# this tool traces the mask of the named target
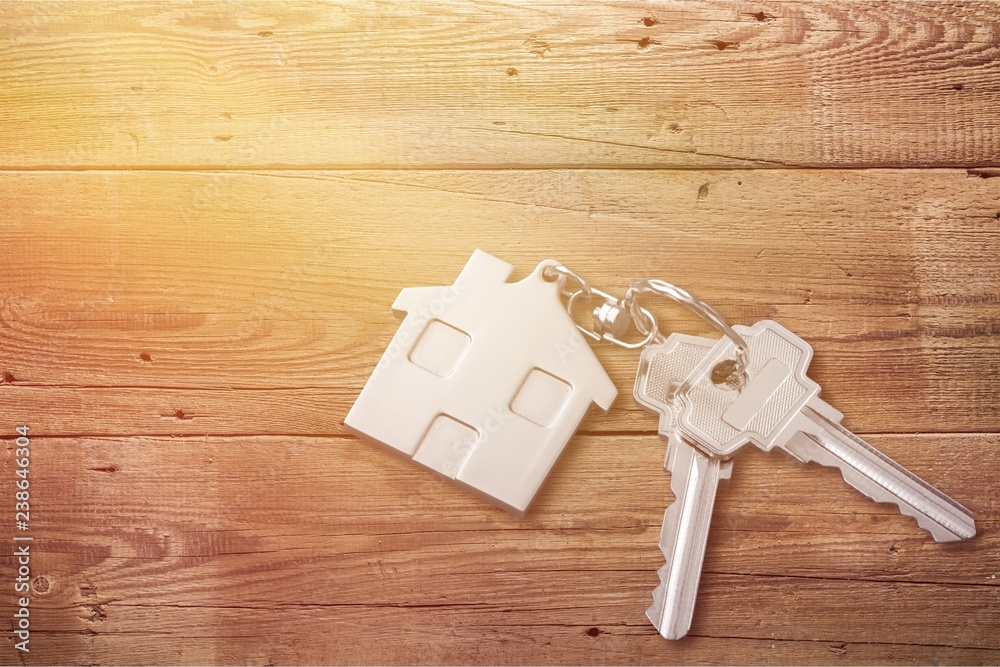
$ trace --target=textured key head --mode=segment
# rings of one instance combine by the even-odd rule
[[[660,344],[648,346],[642,352],[634,390],[634,395],[638,404],[651,412],[661,415],[660,433],[666,435],[665,431],[673,428],[675,415],[679,407],[673,399],[673,392],[694,370],[705,356],[716,344],[715,340],[675,333],[668,337],[666,341]]]
[[[747,383],[741,391],[712,381],[712,370],[718,363],[734,357],[736,347],[727,341],[721,341],[701,362],[691,375],[689,392],[678,397],[677,427],[682,434],[705,451],[723,457],[731,456],[749,442],[766,451],[775,445],[778,435],[819,391],[819,386],[806,376],[813,350],[808,343],[775,321],[760,321],[751,328],[735,327],[748,343]]]

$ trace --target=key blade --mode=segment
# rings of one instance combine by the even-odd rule
[[[846,482],[872,500],[896,504],[903,514],[915,518],[919,526],[926,530],[939,542],[950,542],[970,539],[976,535],[976,529],[972,512],[900,465],[845,428],[836,420],[830,418],[829,412],[810,405],[804,408],[788,441],[780,446],[784,451],[802,462],[812,462],[840,469]]]
[[[671,473],[670,487],[676,499],[665,511],[659,546],[667,561],[658,571],[660,583],[653,591],[653,602],[645,614],[665,639],[679,639],[686,635],[691,625],[716,493],[719,481],[731,477],[732,462],[706,456],[674,435],[669,434],[665,469]]]

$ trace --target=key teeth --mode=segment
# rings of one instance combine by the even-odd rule
[[[671,549],[661,538],[660,546],[664,559],[664,563],[657,571],[659,582],[652,591],[651,595],[653,602],[646,611],[647,617],[665,639],[675,640],[683,638],[687,633],[690,627],[690,622],[684,628],[676,627],[676,619],[671,623],[664,623],[665,617],[665,600],[670,569]],[[668,515],[672,512],[679,512],[679,504],[676,500],[665,510],[664,519],[665,525],[670,519]],[[731,472],[731,466],[729,466],[725,480]],[[676,495],[678,491],[673,489]]]
[[[665,586],[662,582],[654,588],[652,594],[653,602],[646,611],[646,615],[655,626],[659,627],[659,619],[663,619],[663,609],[665,604],[664,600],[665,594]]]
[[[660,635],[666,639],[671,640],[676,640],[681,639],[687,635],[690,625],[682,628],[673,626],[672,624],[667,624],[662,627],[656,620],[661,617],[652,613],[653,607],[646,611],[647,617],[658,630]]]
[[[654,602],[646,611],[646,616],[650,621],[658,630],[661,636],[666,639],[675,640],[683,638],[687,633],[690,628],[690,621],[683,627],[679,627],[674,619],[675,623],[664,623],[664,609],[665,605],[664,598],[666,594],[666,583],[662,581],[653,591],[652,595]]]
[[[975,526],[973,522],[969,530],[963,533],[956,533],[949,531],[940,531],[938,526],[934,525],[932,522],[930,526],[924,524],[923,517],[910,514],[908,516],[914,516],[919,526],[931,534],[937,543],[948,543],[965,541],[974,538],[977,533]]]
[[[974,520],[969,518],[970,528],[961,532],[949,530],[934,521],[881,487],[871,487],[863,488],[863,482],[868,480],[860,474],[856,479],[849,469],[838,468],[845,482],[868,498],[878,503],[895,505],[902,515],[913,518],[919,527],[931,534],[935,541],[941,543],[964,541],[970,539],[976,535]]]
[[[676,618],[674,623],[665,623],[665,608],[666,584],[665,577],[669,569],[667,563],[657,571],[661,581],[652,591],[653,604],[646,611],[646,616],[664,638],[674,640],[682,638],[686,635],[690,627],[690,622],[685,628],[676,627]]]
[[[667,562],[657,570],[659,582],[652,592],[653,603],[647,610],[647,614],[654,623],[658,625],[658,621],[653,619],[662,619],[663,615],[663,609],[665,605],[666,589],[666,580],[669,570],[669,562]]]
[[[666,587],[670,569],[670,561],[673,549],[672,541],[668,539],[668,535],[663,534],[667,531],[661,531],[661,537],[659,541],[659,546],[665,562],[658,568],[657,572],[659,583],[653,591],[654,604],[650,608],[650,612],[658,603],[661,610],[659,617],[662,618],[662,608],[665,603]],[[663,526],[673,525],[680,518],[676,516],[680,509],[680,504],[677,499],[682,491],[674,488],[674,481],[678,479],[677,475],[671,474],[671,488],[676,498],[665,510],[663,518]]]
[[[670,570],[672,553],[674,549],[673,533],[666,528],[674,525],[681,520],[678,514],[681,510],[681,504],[679,500],[684,492],[684,480],[681,474],[677,474],[674,464],[676,453],[677,442],[668,442],[667,464],[666,469],[671,472],[670,488],[674,495],[674,499],[666,509],[663,516],[663,528],[659,542],[659,546],[665,562],[657,570],[659,582],[651,594],[653,602],[646,611],[647,618],[659,630],[661,635],[668,639],[676,639],[683,635],[673,636],[677,632],[670,630],[671,623],[665,623],[667,586]]]
[[[647,609],[646,615],[664,638],[679,639],[686,635],[692,621],[692,615],[715,494],[719,481],[731,477],[732,461],[722,461],[708,457],[676,438],[668,438],[667,470],[671,473],[670,486],[674,499],[664,513],[659,545],[665,562],[657,571],[659,583],[652,591],[653,604]],[[668,609],[668,595],[672,596],[672,608]],[[691,534],[690,527],[701,528]]]
[[[970,539],[976,535],[974,517],[970,511],[957,503],[948,499],[962,515],[954,521],[955,529],[950,529],[915,508],[887,489],[867,484],[870,480],[862,473],[852,468],[844,466],[844,461],[832,455],[824,449],[811,436],[790,441],[782,450],[787,454],[804,465],[811,463],[824,467],[832,467],[837,469],[846,483],[866,497],[876,502],[895,505],[902,515],[913,518],[919,527],[931,534],[937,543],[954,542]]]

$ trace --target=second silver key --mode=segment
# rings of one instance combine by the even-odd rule
[[[895,503],[904,514],[911,516],[940,543],[969,539],[976,535],[973,515],[969,510],[904,468],[840,425],[841,414],[819,398],[819,386],[805,375],[813,350],[803,339],[773,321],[761,321],[751,328],[737,327],[749,347],[746,385],[740,390],[713,381],[712,372],[719,363],[734,356],[734,347],[724,339],[706,356],[688,379],[688,391],[679,396],[681,408],[677,418],[677,429],[708,454],[729,457],[750,442],[765,452],[777,447],[802,462],[812,461],[841,469],[845,481],[875,501]]]

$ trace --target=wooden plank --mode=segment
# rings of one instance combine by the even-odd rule
[[[522,521],[474,498],[411,464],[352,438],[246,437],[36,438],[33,464],[35,502],[51,541],[46,552],[79,553],[81,543],[100,542],[99,557],[113,561],[149,555],[189,557],[258,552],[275,555],[288,550],[328,547],[341,554],[363,555],[365,545],[407,550],[437,545],[457,547],[470,536],[517,531],[503,538],[512,544],[528,544],[550,531],[553,538],[574,537],[577,558],[615,562],[614,548],[636,549],[639,558],[658,558],[655,542],[668,495],[668,476],[661,472],[664,444],[655,437],[580,436],[566,452],[527,519]],[[997,519],[989,488],[993,459],[1000,455],[994,435],[873,435],[873,444],[961,500],[977,513],[981,537],[964,545],[937,546],[892,506],[872,503],[845,485],[836,470],[798,465],[779,455],[742,453],[735,478],[721,490],[715,523],[720,533],[718,572],[920,582],[931,579],[958,584],[990,583],[996,564],[980,557],[990,552]],[[845,551],[844,536],[870,540],[873,547],[852,554]],[[484,544],[482,550],[468,544],[470,559],[490,558],[496,545]],[[814,547],[839,552],[832,567],[827,555],[802,553]],[[544,572],[546,564],[520,563],[520,569]],[[282,546],[290,534],[297,536],[295,545]],[[969,560],[944,569],[964,554]],[[622,533],[605,542],[607,531]],[[782,532],[797,538],[781,542]],[[435,507],[433,516],[420,510]],[[809,536],[808,545],[795,540]]]
[[[894,641],[842,641],[836,633],[813,641],[691,635],[680,642],[668,642],[644,627],[571,613],[561,622],[551,622],[551,610],[522,613],[517,610],[442,605],[425,608],[389,608],[383,611],[306,606],[271,609],[220,607],[201,612],[152,606],[136,608],[98,605],[103,613],[111,616],[138,618],[145,624],[139,632],[98,631],[92,638],[64,631],[45,633],[39,641],[40,661],[58,663],[94,660],[104,664],[203,664],[279,664],[290,663],[359,664],[509,664],[520,660],[550,664],[609,664],[650,663],[743,664],[757,657],[784,664],[908,664],[941,661],[945,664],[994,664],[998,650],[946,645],[909,645]],[[797,604],[817,603],[817,613],[831,611],[829,591],[812,583],[813,591],[798,598]],[[183,627],[159,632],[153,630],[167,613],[183,619]],[[941,613],[976,613],[974,609],[947,604],[934,611]],[[880,629],[891,636],[894,626],[880,625]],[[92,609],[80,608],[80,615],[94,614]],[[117,624],[97,621],[95,627]],[[788,591],[767,591],[781,596]]]
[[[68,632],[45,632],[38,662],[55,664],[69,662],[131,665],[138,664],[441,664],[518,664],[523,661],[568,664],[567,656],[579,656],[590,664],[639,664],[646,662],[697,664],[745,664],[758,660],[772,664],[854,665],[859,664],[909,665],[923,663],[988,665],[996,663],[996,650],[877,642],[805,641],[691,636],[671,646],[657,636],[627,634],[628,628],[602,626],[592,638],[593,625],[587,628],[540,623],[518,626],[515,621],[473,612],[467,624],[455,629],[456,613],[405,610],[386,613],[393,624],[381,640],[363,647],[355,641],[358,626],[371,620],[363,617],[345,619],[321,609],[288,609],[272,615],[241,609],[218,609],[210,621],[231,634],[209,637],[181,633],[161,634],[98,633],[90,635]],[[488,639],[480,635],[474,644],[465,639],[474,632],[488,633]],[[266,633],[269,643],[258,643],[261,633]]]
[[[970,543],[937,546],[908,519],[849,490],[834,473],[752,454],[741,457],[734,480],[720,495],[692,637],[678,644],[660,639],[642,616],[660,562],[655,538],[668,494],[660,444],[647,438],[583,437],[563,458],[534,510],[522,521],[482,503],[381,451],[345,438],[37,438],[32,446],[34,620],[43,631],[32,639],[42,662],[308,662],[325,655],[324,662],[510,662],[528,654],[537,662],[678,662],[690,655],[736,663],[761,654],[790,662],[885,661],[908,659],[993,663],[1000,654],[1000,581],[995,560],[1000,522],[990,483],[1000,455],[1000,436],[881,436],[872,443],[933,480],[976,511],[980,535]],[[12,491],[9,455],[4,458],[3,492]]]
[[[1000,6],[990,1],[851,2],[716,1],[596,4],[463,2],[257,2],[10,3],[4,6],[0,43],[5,55],[0,100],[5,131],[0,139],[0,165],[7,168],[136,167],[611,166],[997,166],[1000,146],[996,109],[1000,102],[996,66],[1000,43]]]
[[[452,282],[474,247],[482,247],[516,264],[519,279],[545,256],[555,256],[607,291],[621,293],[629,279],[662,276],[713,302],[733,323],[774,317],[808,339],[817,351],[810,373],[824,388],[824,397],[847,414],[847,425],[859,432],[971,432],[1000,430],[1000,413],[984,407],[1000,401],[998,322],[1000,179],[969,178],[964,171],[733,171],[550,170],[526,172],[322,172],[235,174],[173,173],[5,173],[0,177],[7,220],[0,230],[1,393],[9,419],[33,423],[41,434],[339,434],[340,423],[397,327],[388,309],[401,287]],[[610,415],[586,421],[586,431],[652,431],[656,421],[630,400],[635,354],[601,345],[597,350],[622,393]],[[668,329],[710,335],[711,329],[680,307],[649,301]]]

